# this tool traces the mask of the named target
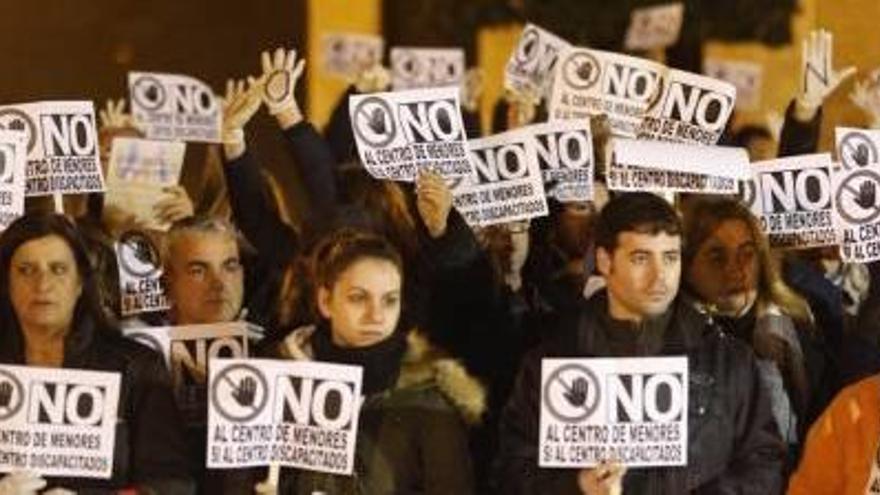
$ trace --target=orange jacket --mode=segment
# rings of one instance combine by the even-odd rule
[[[825,494],[842,495],[864,495],[880,439],[880,375],[874,375],[842,390],[810,429],[800,465],[790,480],[788,495],[821,495]]]

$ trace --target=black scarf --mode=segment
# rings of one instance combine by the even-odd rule
[[[387,390],[394,386],[399,375],[402,359],[406,349],[406,339],[403,332],[395,331],[391,336],[380,342],[370,346],[355,348],[345,348],[337,345],[332,341],[331,332],[326,324],[321,324],[317,328],[312,339],[312,344],[316,360],[351,365],[361,366],[363,370],[362,393],[367,396]]]

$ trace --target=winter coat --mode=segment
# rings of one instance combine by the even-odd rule
[[[480,384],[470,377],[458,362],[441,356],[419,333],[412,332],[409,336],[398,379],[395,388],[365,397],[360,413],[355,460],[355,474],[350,477],[303,471],[283,470],[279,493],[311,493],[315,491],[330,494],[450,494],[465,495],[473,492],[474,483],[468,447],[467,425],[476,423],[485,410],[485,394]],[[310,341],[316,327],[301,327],[289,335],[282,344],[281,353],[293,359],[310,360],[313,355]]]
[[[640,355],[683,355],[688,357],[690,374],[688,444],[688,466],[684,468],[631,469],[624,478],[624,493],[655,494],[772,494],[781,492],[784,449],[770,410],[770,400],[761,380],[755,356],[744,344],[716,329],[706,317],[680,298],[671,306],[666,327],[655,332],[659,352],[643,351]],[[538,468],[541,359],[545,357],[609,357],[617,336],[610,334],[606,292],[601,291],[587,301],[579,313],[561,330],[558,338],[543,345],[526,356],[511,398],[501,416],[501,446],[497,472],[502,494],[579,494],[576,470]],[[648,348],[642,340],[644,329],[638,329],[637,346]]]

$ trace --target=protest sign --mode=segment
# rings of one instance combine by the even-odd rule
[[[170,367],[177,403],[186,424],[190,426],[200,426],[205,424],[208,390],[207,385],[208,365],[219,358],[244,358],[248,356],[248,325],[244,322],[225,323],[168,327],[157,327],[128,329],[124,331],[125,336],[146,344],[163,354]]]
[[[442,87],[447,86],[460,86],[464,78],[465,70],[465,57],[464,50],[459,48],[430,48],[393,47],[390,54],[392,78],[392,89],[399,90]]]
[[[594,115],[607,114],[612,134],[616,136],[634,137],[648,108],[656,101],[660,94],[666,69],[663,65],[643,59],[614,53],[582,48],[569,48],[562,53],[557,64],[549,106],[550,120],[565,119],[585,119]]]
[[[126,317],[141,313],[168,310],[170,306],[162,278],[162,261],[156,244],[150,236],[145,233],[136,231],[130,231],[123,234],[115,245],[119,277],[119,283],[121,302],[121,314]]]
[[[233,468],[274,464],[308,470],[348,475],[353,472],[361,393],[362,368],[328,363],[297,361],[219,359],[213,362],[210,371],[210,396],[207,464],[209,468]]]
[[[203,82],[188,76],[164,73],[142,72],[129,72],[128,77],[130,101],[133,118],[138,127],[143,129],[148,139],[199,142],[221,142],[222,115],[220,102],[210,87]]]
[[[350,117],[361,160],[368,172],[375,178],[404,181],[413,181],[420,169],[431,170],[445,177],[454,177],[472,174],[473,169],[467,153],[466,136],[460,110],[458,88],[442,88],[355,95],[350,97]]]
[[[588,120],[580,121],[557,121],[524,127],[522,131],[533,136],[537,159],[541,170],[547,196],[562,202],[589,201],[593,196],[594,159],[590,126]]]
[[[549,97],[552,84],[553,72],[559,58],[560,53],[572,45],[550,32],[532,24],[527,24],[524,28],[517,44],[506,65],[504,80],[505,87],[521,93],[536,94]]]
[[[93,478],[110,478],[113,470],[114,452],[120,384],[120,374],[116,373],[22,366],[0,365],[0,472],[29,471],[45,476]]]
[[[609,189],[624,191],[644,191],[704,193],[711,194],[737,194],[740,182],[751,178],[747,151],[741,148],[692,145],[654,141],[647,141],[613,138],[607,147],[608,165],[606,180]]]
[[[734,108],[736,97],[736,89],[732,84],[704,76],[669,68],[665,78],[664,90],[660,98],[652,104],[638,130],[638,138],[709,145],[715,144],[720,137]]]
[[[362,71],[374,66],[382,61],[384,46],[384,41],[381,36],[355,33],[327,33],[322,36],[322,56],[324,71],[331,75],[350,80],[357,76]]]
[[[736,108],[745,111],[754,111],[760,109],[763,72],[763,67],[759,64],[751,62],[717,59],[709,58],[704,61],[704,73],[708,76],[732,84],[736,89],[736,99],[735,104]]]
[[[156,204],[167,196],[163,189],[178,183],[183,163],[186,145],[182,142],[154,141],[134,138],[118,137],[113,139],[110,162],[107,174],[107,185],[106,204],[133,215],[136,222],[147,229],[167,231],[171,224],[159,220],[154,209]]]
[[[471,226],[483,226],[533,218],[548,215],[548,208],[534,137],[527,131],[519,129],[469,142],[470,153],[475,169],[475,175],[459,179],[452,187],[453,204]]]
[[[625,39],[624,46],[626,50],[651,50],[664,49],[677,43],[683,22],[684,6],[681,2],[664,5],[660,5],[636,9],[631,12],[630,22]]]
[[[103,175],[99,159],[98,142],[93,103],[89,101],[53,101],[19,104],[0,107],[0,130],[10,130],[23,132],[27,143],[26,196],[99,192],[105,191]]]
[[[624,466],[635,467],[686,466],[687,460],[689,375],[687,357],[648,358],[544,359],[542,363],[539,465],[546,468],[568,468],[591,467],[605,461],[617,462]]]
[[[26,146],[26,137],[23,132],[0,130],[0,231],[5,230],[13,221],[24,213],[25,181],[27,153]]]
[[[842,166],[833,172],[834,210],[834,220],[837,227],[841,256],[844,261],[864,263],[880,259],[880,202],[877,197],[880,186],[880,158],[877,153],[880,142],[880,131],[845,128],[836,128],[837,151]]]
[[[751,202],[747,202],[761,222],[762,227],[773,247],[786,248],[804,248],[824,246],[837,244],[833,220],[833,205],[831,176],[832,162],[829,154],[812,154],[752,163],[754,194],[750,195]]]

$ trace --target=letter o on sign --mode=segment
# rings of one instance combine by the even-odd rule
[[[315,422],[323,428],[334,430],[341,429],[350,423],[353,414],[354,398],[353,390],[348,383],[333,381],[324,381],[317,385],[312,397],[312,416]],[[334,400],[334,411],[329,411],[327,406],[330,399]],[[334,413],[336,417],[328,417]]]
[[[658,374],[649,378],[645,386],[645,412],[652,421],[657,422],[670,422],[675,420],[682,414],[683,408],[683,386],[679,377],[672,374]],[[659,410],[658,397],[661,392],[669,398],[668,407],[664,412]]]
[[[104,402],[103,393],[97,387],[82,385],[73,386],[68,394],[66,404],[66,417],[73,424],[77,426],[92,426],[100,422],[103,415],[104,407]]]
[[[823,170],[819,169],[806,169],[799,172],[796,179],[795,189],[797,196],[798,204],[805,209],[813,211],[825,209],[830,201],[831,194],[829,182],[829,178]]]

